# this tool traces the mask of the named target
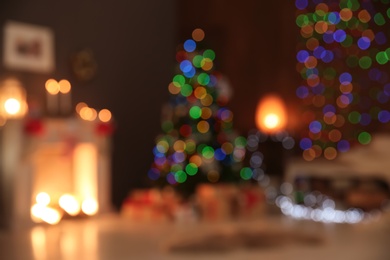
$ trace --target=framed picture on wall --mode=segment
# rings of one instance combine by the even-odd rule
[[[21,70],[34,72],[47,73],[51,72],[55,69],[54,54],[54,37],[51,28],[12,21],[8,21],[4,27],[3,62],[5,67],[12,70]]]

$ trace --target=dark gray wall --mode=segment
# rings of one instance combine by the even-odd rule
[[[81,0],[54,1],[50,0],[1,0],[0,5],[0,27],[8,20],[12,20],[50,27],[55,34],[55,57],[56,69],[53,73],[45,74],[8,70],[0,63],[0,76],[11,74],[18,76],[27,90],[29,99],[43,104],[45,96],[44,83],[49,77],[70,79],[73,85],[72,94],[73,104],[83,101],[96,109],[107,108],[111,110],[115,118],[117,128],[113,137],[112,196],[114,205],[118,208],[131,188],[147,185],[146,176],[147,170],[153,159],[152,152],[155,137],[160,131],[160,110],[162,105],[168,98],[167,86],[172,75],[176,42],[175,35],[175,0],[125,1]],[[75,80],[70,69],[70,61],[73,54],[85,48],[89,48],[94,52],[98,67],[97,76],[91,81],[86,83]],[[0,39],[0,50],[3,46],[3,36],[1,32]],[[1,50],[0,58],[2,62],[3,54]]]

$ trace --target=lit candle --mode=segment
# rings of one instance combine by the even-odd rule
[[[57,81],[53,79],[48,79],[45,84],[47,101],[47,110],[49,114],[54,115],[58,113],[58,94],[60,89],[59,85]]]
[[[274,95],[268,95],[263,98],[259,103],[256,113],[256,124],[259,130],[265,133],[270,134],[274,134],[284,130],[287,122],[287,118],[283,101],[278,96]]]
[[[64,115],[68,115],[71,111],[71,89],[71,85],[69,81],[65,79],[64,79],[60,81],[59,82],[59,90],[61,93],[60,101],[61,113]]]

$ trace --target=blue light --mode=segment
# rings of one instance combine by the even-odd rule
[[[378,115],[378,120],[382,123],[388,123],[390,120],[390,115],[389,111],[385,110],[383,110],[379,112]]]
[[[306,8],[308,4],[308,0],[296,0],[295,3],[295,5],[297,9],[302,10]]]
[[[193,52],[196,48],[196,42],[194,40],[188,39],[190,40],[186,40],[184,43],[184,49],[188,52]]]
[[[337,42],[343,42],[346,38],[346,32],[344,30],[338,29],[340,30],[336,30],[333,35],[334,40]]]
[[[339,78],[339,82],[344,85],[347,85],[351,83],[352,81],[352,75],[349,73],[345,72],[345,73],[340,74]]]
[[[324,50],[326,51],[322,52],[321,57],[319,58],[321,58],[323,62],[327,63],[331,62],[334,58],[334,56],[333,52],[329,50]]]
[[[322,124],[318,121],[312,121],[309,126],[309,128],[311,132],[316,134],[317,133],[321,132],[322,128]]]
[[[337,147],[338,151],[342,152],[346,152],[350,149],[350,145],[348,141],[344,140],[342,140],[337,143]]]
[[[299,50],[296,56],[297,60],[301,63],[304,63],[310,55],[308,52],[309,51],[304,50],[300,50],[300,52]]]
[[[216,160],[221,161],[225,159],[226,158],[226,154],[221,148],[217,148],[214,153],[214,156]]]
[[[311,139],[307,138],[302,138],[304,139],[301,139],[300,143],[300,147],[303,151],[304,150],[308,149],[312,147],[312,143]]]
[[[329,31],[323,34],[323,38],[324,42],[328,43],[329,44],[333,43],[334,41],[333,32]]]
[[[325,50],[325,48],[321,46],[319,46],[315,48],[313,52],[314,56],[318,59],[320,59],[322,55]]]
[[[365,50],[369,48],[371,44],[371,42],[369,38],[368,37],[364,37],[364,36],[360,38],[359,38],[357,42],[358,45],[360,49]]]
[[[183,73],[185,77],[190,78],[194,77],[194,76],[196,73],[196,71],[194,67],[192,67],[190,71],[186,72]]]
[[[180,64],[180,69],[183,73],[187,73],[190,72],[193,67],[191,62],[188,60],[183,60]]]
[[[323,112],[324,114],[328,112],[330,112],[335,113],[336,111],[336,109],[333,105],[329,104],[325,106],[324,105]]]
[[[296,93],[297,97],[301,98],[302,99],[307,97],[309,93],[309,91],[307,87],[305,86],[301,86],[296,89]]]
[[[325,92],[325,88],[321,83],[313,87],[312,88],[312,92],[317,95],[319,95],[323,94],[324,90]]]
[[[330,13],[329,13],[328,17],[328,21],[332,24],[338,24],[340,21],[340,17],[338,12],[332,12]]]

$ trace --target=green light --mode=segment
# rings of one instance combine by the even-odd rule
[[[361,132],[358,137],[358,140],[361,144],[366,145],[370,143],[371,141],[371,135],[367,132]]]
[[[359,112],[355,111],[354,111],[350,113],[349,112],[348,119],[352,124],[356,124],[360,122],[361,118],[361,114]]]
[[[251,179],[253,175],[253,173],[252,169],[248,167],[245,167],[240,170],[240,175],[242,179],[247,180]]]
[[[187,173],[187,174],[192,176],[196,174],[198,172],[198,168],[196,164],[192,163],[191,163],[187,164],[187,165],[185,169]]]
[[[309,19],[307,15],[302,14],[300,15],[296,18],[296,24],[300,27],[301,27],[305,26],[309,24]]]
[[[190,116],[194,119],[197,119],[201,117],[202,112],[201,108],[197,106],[193,106],[189,111]]]
[[[203,144],[199,144],[197,147],[197,152],[198,154],[202,154],[202,150],[206,147],[208,146],[206,145],[202,143]]]
[[[343,47],[347,47],[351,46],[353,42],[353,38],[349,35],[348,34],[343,42],[341,42],[341,44]]]
[[[209,159],[213,158],[214,154],[214,149],[212,147],[208,146],[207,146],[202,149],[202,153],[203,157],[207,158],[205,159]]]
[[[359,58],[357,56],[353,55],[352,55],[348,57],[346,61],[348,66],[348,67],[353,68],[357,66],[358,66],[359,62]]]
[[[359,62],[359,66],[363,69],[367,69],[371,67],[372,63],[372,62],[371,58],[367,56],[362,56],[364,57],[360,58]]]
[[[198,83],[204,86],[205,86],[210,82],[210,78],[208,74],[206,73],[200,73],[197,78]]]
[[[201,67],[201,63],[204,58],[202,55],[197,55],[193,58],[193,62],[192,60],[194,66],[197,68],[200,68]]]
[[[387,56],[386,52],[382,51],[380,53],[379,51],[376,55],[376,60],[378,63],[382,65],[387,63],[389,61]]]
[[[240,136],[236,138],[234,142],[237,147],[245,147],[247,142],[246,138],[241,136]]]
[[[194,152],[196,148],[196,146],[195,142],[191,141],[190,142],[186,142],[186,146],[185,151],[189,154],[195,153]]]
[[[359,9],[360,7],[360,5],[358,1],[356,0],[348,0],[347,5],[347,7],[353,11],[355,11]]]
[[[180,92],[183,96],[187,97],[191,95],[193,90],[191,85],[187,84],[184,84],[181,88]]]
[[[382,14],[381,13],[377,13],[376,15],[375,13],[374,20],[377,25],[381,25],[380,26],[385,24],[385,20]]]
[[[180,87],[184,85],[185,83],[185,79],[183,75],[176,75],[174,76],[172,81],[175,86]]]
[[[205,50],[203,53],[203,57],[206,58],[208,58],[212,60],[216,59],[215,58],[215,52],[213,50],[207,49],[209,50]]]
[[[162,130],[166,133],[170,132],[173,129],[174,125],[173,127],[173,122],[171,121],[164,121],[162,124]]]
[[[386,58],[389,60],[390,58],[390,48],[387,48],[385,51]]]
[[[175,180],[179,183],[184,183],[187,179],[187,175],[184,171],[180,170],[178,171],[174,174]]]
[[[390,8],[387,9],[387,15],[389,19],[390,17]]]

